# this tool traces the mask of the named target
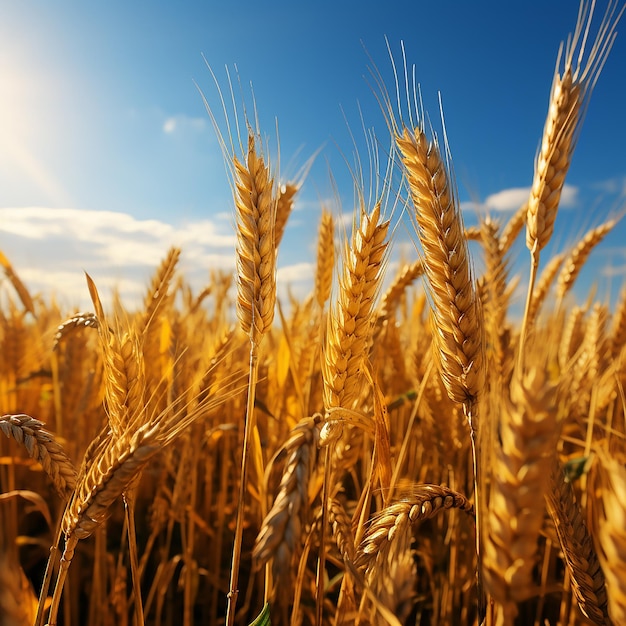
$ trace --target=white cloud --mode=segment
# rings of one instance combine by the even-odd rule
[[[516,211],[528,198],[530,188],[511,188],[489,195],[485,201],[484,205],[488,210],[503,211]]]
[[[626,277],[626,265],[622,264],[623,265],[606,265],[602,268],[601,273],[604,276],[609,278],[616,277]]]
[[[196,133],[204,132],[208,128],[207,119],[200,117],[193,117],[179,114],[173,116],[167,117],[163,123],[162,129],[164,133],[171,134],[190,131]]]
[[[182,247],[181,272],[194,288],[199,289],[205,286],[211,269],[234,270],[235,237],[229,227],[224,233],[214,222],[207,220],[170,224],[156,219],[140,220],[128,214],[105,211],[30,207],[0,209],[0,248],[10,260],[18,274],[33,293],[41,293],[46,297],[54,293],[63,306],[86,308],[90,303],[83,271],[92,275],[105,301],[113,288],[118,289],[125,305],[131,307],[139,303],[155,270],[171,246]]]
[[[602,193],[623,197],[626,197],[626,176],[622,177],[619,177],[602,181],[593,185],[593,188]]]
[[[529,197],[530,187],[517,187],[502,190],[488,196],[483,202],[479,203],[471,201],[461,203],[461,208],[463,211],[488,212],[492,211],[501,212],[513,212],[520,208]],[[579,191],[577,187],[565,184],[562,190],[559,207],[564,208],[570,208],[576,205]]]
[[[315,269],[314,264],[305,262],[303,262],[279,268],[277,271],[277,282],[292,283],[296,282],[309,281],[314,277]]]
[[[288,306],[290,299],[290,295],[302,301],[311,293],[314,285],[315,267],[313,263],[303,262],[293,264],[279,267],[277,271],[277,295],[281,302],[284,311],[288,310]]]

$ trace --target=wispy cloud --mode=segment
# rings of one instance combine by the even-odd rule
[[[616,277],[626,277],[626,264],[617,265],[613,265],[607,264],[602,268],[601,273],[604,276],[609,278]]]
[[[517,210],[528,199],[530,191],[530,187],[516,187],[502,190],[490,195],[482,202],[475,202],[471,201],[461,203],[461,207],[463,211],[486,212],[494,211],[499,212],[512,212]],[[560,208],[570,208],[576,206],[579,191],[577,187],[565,184],[561,193]]]
[[[170,116],[164,120],[162,127],[163,132],[170,135],[176,133],[189,132],[198,133],[203,132],[208,128],[208,124],[206,118],[189,116],[182,114]]]
[[[626,197],[626,176],[619,177],[602,181],[594,184],[592,188],[608,195],[618,196],[623,198]]]
[[[99,286],[105,289],[116,287],[127,306],[134,306],[145,289],[152,274],[171,246],[182,247],[181,269],[186,279],[196,288],[204,287],[211,269],[234,270],[235,237],[231,230],[209,220],[190,221],[173,224],[154,219],[140,220],[126,213],[31,207],[0,209],[0,248],[11,261],[22,279],[34,293],[53,294],[68,307],[88,305],[89,301],[83,271],[91,273]]]

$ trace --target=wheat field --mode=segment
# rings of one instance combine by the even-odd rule
[[[276,296],[276,254],[303,180],[280,181],[257,121],[241,120],[225,134],[210,109],[231,177],[237,237],[235,275],[213,272],[205,289],[194,291],[177,268],[184,249],[165,250],[140,307],[129,308],[118,298],[105,308],[95,280],[85,275],[90,311],[68,311],[30,292],[9,260],[0,253],[4,275],[0,313],[0,625],[176,626],[342,624],[626,625],[626,286],[613,307],[597,297],[593,286],[582,305],[572,296],[578,275],[597,245],[620,221],[617,213],[548,258],[559,201],[587,105],[612,44],[623,9],[611,2],[604,16],[593,15],[593,4],[582,3],[575,28],[558,57],[528,199],[506,223],[482,214],[478,228],[464,228],[445,132],[433,133],[412,83],[402,104],[375,72],[374,80],[389,132],[388,149],[371,144],[375,184],[355,175],[356,198],[351,227],[341,228],[339,216],[320,206],[316,267],[309,296],[282,302]],[[415,233],[415,256],[386,277],[398,218]],[[512,274],[514,247],[525,240],[525,275]],[[525,291],[522,314],[514,306],[519,283]]]

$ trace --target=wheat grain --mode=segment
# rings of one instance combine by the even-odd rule
[[[54,337],[53,350],[57,351],[60,341],[74,330],[80,328],[98,328],[98,320],[95,314],[90,312],[81,312],[74,315],[57,327],[57,331]]]
[[[590,51],[586,54],[585,48],[593,14],[594,4],[584,3],[581,8],[574,33],[568,40],[564,52],[561,46],[554,74],[549,107],[540,150],[537,158],[526,218],[526,244],[535,259],[551,237],[562,190],[586,106],[615,37],[615,29],[623,9],[615,17],[615,9],[609,5],[595,41],[591,45]],[[561,55],[563,55],[563,67],[561,68]]]
[[[384,560],[390,545],[395,539],[396,535],[400,536],[407,532],[414,525],[424,520],[431,518],[441,511],[456,508],[464,511],[471,515],[474,514],[473,506],[465,496],[445,486],[428,484],[415,486],[412,494],[404,500],[390,504],[382,511],[375,516],[358,546],[355,564],[357,567],[372,570],[378,562]]]
[[[316,302],[322,310],[326,302],[330,296],[335,260],[334,221],[332,213],[324,209],[320,220],[317,251],[317,259],[314,290]]]
[[[249,334],[252,341],[257,344],[271,326],[274,314],[276,283],[276,253],[274,236],[276,212],[276,200],[273,179],[262,155],[257,154],[254,135],[250,134],[248,138],[248,151],[245,165],[235,156],[236,189],[235,200],[237,220],[237,314],[244,333]]]
[[[561,302],[572,287],[582,268],[592,251],[606,236],[617,225],[617,220],[612,219],[588,232],[577,244],[573,249],[568,257],[558,278],[556,292],[559,302]]]
[[[411,263],[405,264],[384,293],[379,304],[376,317],[376,325],[379,326],[391,317],[401,297],[408,287],[418,278],[423,274],[424,270],[423,261],[420,259]]]
[[[286,183],[279,186],[276,208],[275,235],[275,246],[277,251],[282,240],[285,228],[289,217],[293,209],[295,196],[300,187],[297,183]]]
[[[414,205],[418,234],[425,256],[425,270],[434,304],[435,342],[441,375],[450,397],[457,402],[473,404],[481,391],[484,379],[483,360],[483,333],[480,304],[476,295],[470,268],[469,254],[449,175],[441,158],[437,143],[428,141],[422,129],[417,128],[412,132],[405,127],[396,142],[401,153]]]
[[[380,288],[381,274],[387,246],[386,238],[390,221],[382,221],[381,204],[377,203],[370,215],[362,206],[360,212],[360,225],[354,228],[350,246],[346,242],[342,271],[339,281],[339,294],[336,302],[329,312],[322,366],[324,385],[324,405],[327,410],[336,407],[351,408],[359,395],[362,383],[360,373],[371,331],[374,300]]]
[[[530,596],[533,588],[532,573],[535,564],[538,538],[543,524],[544,509],[535,505],[546,490],[545,476],[549,474],[559,434],[558,393],[558,382],[549,379],[547,370],[549,363],[538,361],[520,380],[516,374],[511,382],[510,396],[505,398],[496,417],[497,436],[493,456],[484,547],[485,582],[488,591],[509,616],[515,615],[517,603]]]
[[[253,557],[257,568],[273,558],[273,572],[276,580],[286,581],[289,577],[291,560],[296,551],[302,525],[303,510],[308,504],[308,482],[315,460],[315,454],[319,431],[321,415],[303,418],[293,430],[277,455],[287,455],[278,492],[273,505],[263,522],[254,546]]]
[[[609,614],[614,624],[626,623],[626,511],[624,504],[626,500],[626,469],[616,458],[612,458],[605,452],[601,452],[596,463],[592,467],[591,487],[598,494],[597,505],[594,509],[594,535],[596,550],[606,582]]]
[[[4,415],[0,417],[0,429],[6,435],[24,446],[28,453],[29,457],[40,463],[42,467],[53,483],[60,496],[65,500],[69,498],[76,485],[76,471],[72,462],[59,443],[55,440],[53,435],[44,429],[43,423],[27,415]]]
[[[562,469],[555,463],[551,476],[551,488],[547,491],[546,498],[548,509],[554,523],[561,548],[570,576],[571,585],[579,607],[584,615],[596,624],[610,624],[607,609],[607,598],[604,576],[594,549],[591,536],[588,531],[577,503],[571,483],[565,479]]]

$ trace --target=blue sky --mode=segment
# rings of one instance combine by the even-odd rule
[[[474,201],[510,211],[532,179],[533,161],[541,137],[558,45],[575,26],[576,1],[366,2],[179,2],[109,0],[105,3],[24,1],[3,3],[0,19],[0,246],[32,291],[55,292],[68,308],[88,303],[82,270],[89,271],[104,289],[116,284],[129,299],[142,292],[150,275],[172,242],[184,246],[183,271],[200,287],[213,267],[233,267],[232,199],[221,152],[197,87],[201,89],[213,109],[219,111],[219,98],[204,57],[226,88],[225,66],[236,68],[246,95],[252,82],[263,133],[273,137],[278,122],[283,178],[293,177],[315,151],[321,150],[307,179],[280,252],[281,279],[296,284],[310,277],[320,205],[334,195],[329,170],[336,181],[345,215],[352,211],[352,183],[344,158],[353,152],[348,124],[358,140],[362,137],[360,112],[385,146],[388,136],[372,87],[370,69],[374,62],[391,91],[394,87],[385,37],[398,61],[403,40],[408,62],[415,65],[427,113],[438,126],[438,95],[440,91],[459,190],[464,207]],[[626,33],[620,33],[594,92],[567,181],[569,190],[557,223],[555,244],[560,250],[623,206],[626,189],[626,125],[623,114],[626,97]],[[621,285],[626,268],[625,227],[622,223],[596,254],[583,280],[597,279],[601,294]],[[601,17],[607,2],[599,2],[597,19]],[[467,223],[476,221],[470,210],[464,212]]]

